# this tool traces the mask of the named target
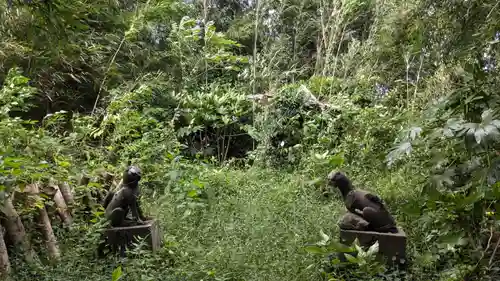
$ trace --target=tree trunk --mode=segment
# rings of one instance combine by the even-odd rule
[[[60,183],[59,188],[60,190],[64,199],[67,204],[68,205],[72,205],[74,204],[74,200],[73,196],[72,191],[68,183],[65,182],[61,184]]]
[[[2,210],[5,215],[5,225],[7,234],[14,245],[19,247],[24,255],[27,262],[33,262],[35,255],[35,253],[32,248],[27,235],[23,224],[17,212],[14,207],[11,197],[7,197],[4,202],[3,210]]]
[[[5,230],[3,226],[0,225],[0,276],[1,280],[6,280],[10,272],[11,268],[10,262],[5,242],[4,237]]]

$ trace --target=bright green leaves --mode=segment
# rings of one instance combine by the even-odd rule
[[[0,118],[4,118],[12,111],[27,111],[33,105],[27,101],[36,94],[36,89],[28,85],[30,79],[22,75],[22,72],[20,68],[13,68],[10,69],[4,82],[4,86],[0,90]]]
[[[119,266],[115,268],[112,273],[112,280],[110,281],[116,281],[120,280],[123,275],[122,268],[123,267]]]
[[[386,159],[388,166],[390,166],[400,159],[404,156],[410,156],[413,149],[412,142],[418,138],[422,132],[422,128],[418,127],[411,127],[406,133],[402,141],[387,154]]]
[[[350,247],[337,241],[333,240],[321,230],[320,232],[321,240],[312,245],[305,246],[304,249],[307,252],[313,254],[320,254],[324,255],[336,252],[337,253],[347,253],[355,251],[356,247]]]
[[[478,124],[476,123],[468,123],[464,125],[464,131],[466,131],[466,134],[473,135],[477,143],[480,144],[490,138],[496,138],[500,135],[499,131],[500,127],[500,120],[494,118],[496,117],[493,110],[489,109],[484,111],[481,115],[482,122]]]
[[[358,273],[362,273],[364,278],[368,274],[376,275],[376,272],[380,272],[384,270],[384,266],[376,262],[376,258],[379,251],[379,245],[378,241],[366,249],[365,247],[361,247],[357,238],[350,247],[334,240],[330,240],[329,236],[320,231],[321,240],[312,245],[305,246],[304,249],[307,253],[327,257],[330,264],[329,266],[340,266],[347,264],[356,265],[359,271],[352,271],[351,274],[355,275]],[[342,262],[339,258],[339,256],[343,256],[346,261]]]

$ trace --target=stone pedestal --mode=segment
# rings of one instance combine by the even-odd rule
[[[402,229],[398,228],[398,233],[383,233],[367,231],[346,230],[342,229],[340,231],[340,238],[342,243],[349,245],[351,245],[357,237],[361,246],[368,247],[372,245],[377,241],[379,242],[379,250],[378,257],[381,259],[386,259],[388,264],[402,264],[406,263],[406,235]]]
[[[107,244],[111,247],[113,251],[120,250],[121,255],[124,256],[125,252],[125,248],[130,248],[134,242],[135,243],[144,239],[153,252],[160,249],[162,240],[160,228],[155,220],[149,220],[151,221],[146,221],[144,225],[131,226],[127,227],[117,227],[106,229],[103,234],[106,240]]]

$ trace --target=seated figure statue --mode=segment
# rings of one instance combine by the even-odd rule
[[[105,209],[105,217],[110,223],[111,227],[128,227],[132,226],[145,225],[149,219],[144,216],[139,201],[139,186],[138,184],[141,178],[141,170],[135,166],[129,166],[123,174],[123,178],[119,190],[115,192],[109,191],[104,200],[103,205]],[[112,246],[108,243],[111,242],[121,244],[120,249],[121,255],[125,256],[125,246],[131,244],[132,238],[129,232],[125,231],[124,233],[125,237],[118,237],[114,234],[113,240],[121,239],[125,241],[108,241],[110,240],[107,234],[103,233],[101,239],[103,240],[98,246],[98,256],[104,256],[104,250],[107,246],[112,251]]]
[[[398,231],[395,221],[380,198],[378,196],[366,191],[360,190],[355,190],[350,180],[343,173],[333,171],[328,176],[328,183],[330,186],[337,187],[341,193],[343,200],[348,211],[340,221],[339,225],[341,229],[351,230],[370,231],[390,233],[397,233]]]
[[[110,222],[112,227],[128,226],[135,225],[142,225],[147,219],[143,214],[139,201],[139,186],[138,184],[141,178],[141,170],[135,166],[130,166],[125,170],[120,188],[117,192],[110,191],[105,198],[103,206],[105,209],[105,216]],[[132,218],[128,218],[129,211],[131,212]]]

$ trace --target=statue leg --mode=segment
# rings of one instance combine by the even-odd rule
[[[356,214],[349,212],[347,212],[341,219],[338,224],[341,229],[349,230],[353,230],[364,231],[368,229],[369,223],[362,217]]]
[[[116,208],[112,210],[108,217],[108,218],[110,221],[112,227],[118,227],[123,226],[125,220],[126,214],[125,210],[122,208]]]
[[[121,208],[115,208],[111,213],[109,217],[112,226],[115,227],[125,227],[138,225],[139,224],[135,221],[126,217],[127,213]]]
[[[106,247],[106,242],[104,241],[100,243],[99,243],[97,251],[97,254],[98,258],[101,258],[105,256],[104,251],[104,250]]]
[[[103,208],[104,206],[105,210],[111,201],[115,193],[113,191],[109,191],[105,198],[103,204]]]
[[[101,238],[100,239],[101,241],[98,246],[97,252],[98,258],[103,258],[105,255],[104,251],[107,247],[109,251],[112,251],[111,247],[108,242],[108,238],[107,235],[103,234],[101,234]]]
[[[131,226],[135,226],[139,224],[135,221],[130,219],[125,218],[122,222],[122,225],[120,225],[125,227]]]
[[[385,216],[386,214],[374,209],[374,208],[369,207],[365,207],[363,210],[363,217],[370,223],[369,228],[374,231],[379,232],[388,233],[386,232],[392,233],[396,233],[398,232],[397,228],[393,225],[381,225],[380,220],[381,222],[381,215]]]

